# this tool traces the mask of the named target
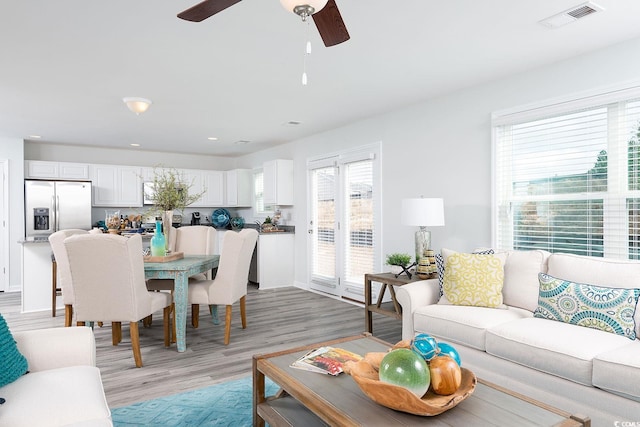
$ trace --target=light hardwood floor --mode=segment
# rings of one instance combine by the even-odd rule
[[[97,364],[100,369],[108,402],[112,408],[128,405],[140,401],[194,389],[250,374],[253,354],[265,353],[340,337],[361,334],[365,328],[363,307],[297,288],[291,287],[260,291],[250,284],[247,299],[247,329],[241,329],[238,303],[234,305],[231,338],[229,346],[223,345],[224,325],[213,325],[205,305],[200,308],[200,325],[198,329],[191,328],[189,311],[187,330],[187,351],[179,354],[173,344],[170,348],[163,347],[162,312],[157,313],[150,328],[139,328],[144,367],[135,368],[127,326],[123,325],[123,342],[117,346],[111,346],[111,325],[95,328],[97,351]],[[48,327],[64,327],[63,309],[53,318],[50,311],[20,314],[20,293],[0,293],[0,310],[12,331],[36,329]],[[374,313],[373,323],[374,335],[393,344],[401,339],[401,321]],[[224,317],[224,307],[219,311]]]

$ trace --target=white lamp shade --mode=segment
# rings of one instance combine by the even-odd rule
[[[136,97],[126,97],[122,100],[127,106],[130,110],[136,114],[144,113],[148,109],[152,102],[148,99]]]
[[[328,0],[280,0],[283,7],[290,12],[295,13],[293,9],[297,6],[307,5],[313,7],[315,12],[319,12],[326,4]]]
[[[402,199],[401,218],[402,225],[415,226],[445,226],[444,215],[444,204],[442,198],[412,198],[412,199]]]

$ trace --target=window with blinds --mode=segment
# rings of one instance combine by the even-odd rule
[[[345,264],[344,269],[346,280],[352,282],[361,281],[364,274],[374,271],[374,249],[373,244],[374,240],[373,173],[373,160],[366,160],[347,164],[345,170],[345,189],[348,196],[345,206],[346,229],[348,233],[345,240]]]
[[[494,116],[494,232],[495,246],[500,249],[544,250],[602,257],[640,259],[640,94],[636,89],[588,97],[530,110]]]
[[[273,214],[273,206],[264,206],[264,175],[262,169],[256,169],[253,173],[254,204],[255,214],[259,216],[264,215]]]

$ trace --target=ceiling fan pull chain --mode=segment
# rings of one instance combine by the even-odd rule
[[[303,64],[302,85],[306,86],[308,81],[307,77],[306,68],[306,62],[307,56],[311,54],[311,44],[309,36],[309,22],[310,21],[306,20],[307,28],[306,33],[307,31],[307,39],[304,56],[303,57]]]

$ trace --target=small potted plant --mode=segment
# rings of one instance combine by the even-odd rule
[[[411,255],[404,253],[394,253],[387,255],[386,264],[391,266],[391,273],[396,274],[400,274],[403,270],[403,269],[411,263]]]

